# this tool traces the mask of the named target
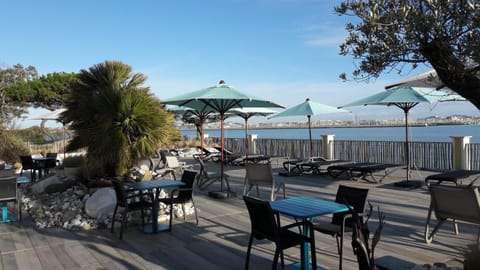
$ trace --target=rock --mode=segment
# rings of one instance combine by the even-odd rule
[[[111,188],[100,188],[88,198],[85,204],[85,211],[88,216],[92,218],[98,218],[105,215],[112,215],[116,204],[116,198],[115,191]]]
[[[45,192],[45,190],[48,186],[57,184],[61,184],[63,183],[62,179],[56,176],[52,176],[47,178],[46,178],[35,183],[31,185],[31,191],[36,194],[40,194]]]

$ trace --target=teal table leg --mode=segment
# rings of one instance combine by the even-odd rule
[[[3,222],[8,221],[8,210],[7,203],[5,202],[3,203],[2,204],[2,219],[1,221]]]

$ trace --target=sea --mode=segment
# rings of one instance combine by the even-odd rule
[[[334,135],[334,139],[339,140],[361,140],[384,141],[405,141],[405,127],[352,127],[312,128],[312,139],[321,139],[321,135]],[[434,126],[416,126],[408,128],[408,136],[410,141],[425,142],[452,142],[451,136],[471,136],[470,143],[480,143],[480,125],[436,125]],[[287,129],[249,129],[249,134],[256,134],[258,138],[285,139],[308,139],[308,128],[289,128]],[[225,129],[225,138],[245,138],[245,129]],[[220,130],[213,130],[207,129],[204,133],[211,137],[220,137]],[[181,130],[182,135],[189,137],[196,137],[196,130]]]

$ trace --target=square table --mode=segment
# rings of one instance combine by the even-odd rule
[[[292,217],[297,219],[310,220],[315,217],[330,214],[349,211],[349,209],[346,205],[337,203],[332,201],[308,197],[297,197],[274,201],[270,203],[271,207],[274,212]],[[302,245],[304,256],[301,261],[305,262],[302,270],[311,269],[309,262],[309,242]],[[297,263],[284,268],[285,269],[299,269],[302,265]],[[309,230],[305,225],[302,232],[308,236]]]
[[[157,233],[162,231],[166,231],[170,229],[169,226],[165,227],[159,228],[158,219],[158,213],[159,195],[161,189],[172,188],[176,188],[180,187],[185,186],[185,183],[179,181],[162,179],[163,180],[138,181],[140,182],[125,183],[125,186],[129,187],[136,190],[145,191],[151,191],[155,189],[153,206],[152,215],[152,222],[151,226],[145,226],[142,230],[146,233]]]

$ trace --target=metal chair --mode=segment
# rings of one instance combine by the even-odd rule
[[[272,269],[277,269],[279,255],[281,259],[281,266],[284,267],[284,261],[283,250],[306,243],[310,243],[310,248],[312,264],[312,269],[317,269],[315,247],[314,231],[309,221],[296,222],[282,227],[279,223],[279,216],[274,214],[269,202],[246,196],[243,196],[243,198],[248,210],[251,223],[251,230],[246,257],[245,270],[249,269],[249,260],[251,252],[252,243],[254,238],[260,240],[267,239],[275,243],[276,247],[272,267]],[[290,230],[290,229],[299,227],[300,226],[307,226],[309,229],[309,236]],[[304,258],[303,250],[301,247],[301,258]],[[309,262],[300,262],[304,264]]]
[[[6,218],[8,214],[7,202],[15,202],[16,204],[18,220],[21,221],[22,219],[21,206],[21,202],[17,186],[17,176],[11,176],[9,177],[0,177],[0,202],[2,205],[2,219]]]
[[[331,223],[314,223],[313,227],[316,231],[336,237],[336,239],[339,257],[339,269],[342,269],[343,253],[343,245],[344,234],[347,232],[352,232],[352,215],[348,212],[334,213],[333,215]],[[369,189],[357,188],[343,185],[339,185],[336,196],[335,202],[345,204],[353,208],[356,214],[360,216],[360,221],[362,218],[362,214],[364,213]]]
[[[281,183],[276,184],[271,165],[270,163],[245,163],[246,174],[245,178],[243,195],[248,196],[251,190],[256,186],[257,196],[261,195],[259,187],[266,187],[270,189],[270,200],[274,201],[277,193],[282,189],[284,198],[286,197],[285,184]]]
[[[173,230],[172,229],[173,211],[173,204],[181,204],[184,215],[184,220],[186,220],[185,202],[191,202],[195,213],[196,225],[198,225],[198,218],[197,209],[193,197],[193,185],[196,178],[197,172],[188,170],[185,170],[182,175],[181,181],[186,184],[185,186],[177,189],[172,190],[168,198],[159,199],[158,201],[166,204],[170,206],[170,210],[169,212],[170,216],[169,225],[169,231]]]
[[[429,244],[433,241],[433,237],[440,227],[446,220],[451,219],[457,221],[462,221],[474,224],[478,226],[477,241],[477,245],[479,245],[480,237],[480,197],[478,187],[468,186],[458,186],[434,184],[430,184],[428,187],[431,195],[431,203],[428,212],[425,227],[425,241]],[[429,232],[432,213],[433,211],[438,222],[430,234]],[[458,234],[458,229],[455,225],[455,234]]]
[[[118,180],[112,181],[114,187],[117,200],[112,219],[111,232],[114,233],[114,228],[115,218],[117,211],[119,207],[123,208],[122,218],[121,223],[120,234],[119,238],[122,239],[123,237],[123,230],[127,220],[127,213],[134,211],[141,211],[142,226],[145,226],[145,210],[149,208],[153,208],[153,194],[149,193],[145,194],[140,193],[137,191],[129,191],[125,190],[122,182]],[[149,200],[145,200],[145,196],[150,196]]]
[[[22,165],[22,169],[21,170],[20,175],[23,175],[23,171],[26,170],[30,170],[31,174],[31,179],[34,181],[36,178],[36,171],[39,171],[40,169],[37,165],[33,160],[32,156],[28,155],[29,156],[20,156],[21,161]]]

